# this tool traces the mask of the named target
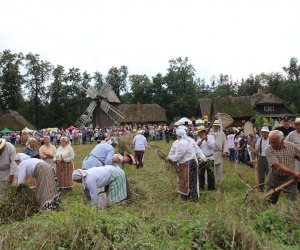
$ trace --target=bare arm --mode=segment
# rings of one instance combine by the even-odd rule
[[[271,167],[277,170],[278,171],[291,175],[295,178],[299,178],[298,179],[300,178],[300,173],[293,170],[278,162],[277,163],[273,163]]]

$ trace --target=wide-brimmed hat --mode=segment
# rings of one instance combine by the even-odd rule
[[[6,140],[1,138],[0,139],[0,150],[5,146],[6,142]]]
[[[262,127],[261,132],[268,132],[269,133],[270,132],[268,127],[267,126],[263,126],[265,127]]]
[[[206,131],[206,127],[202,125],[197,127],[197,132]]]
[[[298,117],[296,118],[294,123],[300,123],[300,117]]]
[[[131,158],[132,162],[132,164],[134,164],[135,166],[136,162],[135,159],[133,155],[125,151],[124,154],[124,156],[127,156]]]

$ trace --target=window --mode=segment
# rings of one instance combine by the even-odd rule
[[[264,106],[264,111],[266,112],[270,112],[274,111],[274,106]]]

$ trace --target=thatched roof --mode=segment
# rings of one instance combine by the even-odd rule
[[[281,99],[277,96],[269,92],[262,92],[264,93],[259,93],[255,94],[250,97],[251,106],[254,108],[256,106],[260,104],[280,104],[284,103],[282,99]]]
[[[16,131],[24,129],[26,127],[30,128],[28,129],[36,130],[36,128],[31,124],[22,116],[16,111],[11,110],[7,110],[5,114],[3,114],[0,118],[0,128],[1,130],[7,127],[8,129]]]
[[[250,116],[254,115],[254,112],[251,106],[250,101],[250,97],[248,96],[243,96],[239,97],[218,97],[214,98],[213,102],[213,114],[215,114],[219,112],[222,113],[226,113],[233,117],[237,118]]]
[[[125,116],[123,123],[130,123],[134,122],[141,123],[162,122],[166,122],[167,120],[166,115],[166,111],[160,106],[156,104],[122,104],[118,106],[118,110],[120,110]]]
[[[203,117],[203,115],[207,115],[210,117],[214,117],[217,112],[226,113],[235,118],[250,117],[255,115],[255,108],[260,105],[281,105],[285,106],[290,113],[293,114],[293,112],[284,102],[284,101],[275,95],[269,92],[261,92],[263,93],[258,93],[251,96],[227,97],[223,97],[205,98],[199,100],[201,113]],[[277,117],[281,114],[276,114]]]

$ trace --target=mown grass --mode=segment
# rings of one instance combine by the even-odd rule
[[[247,183],[255,186],[255,175],[254,170],[243,165],[236,166],[226,161],[224,163],[224,181],[220,191],[208,192],[202,194],[199,202],[183,201],[178,197],[175,171],[166,167],[165,163],[156,155],[154,144],[167,153],[171,145],[164,142],[150,142],[145,157],[145,165],[143,169],[136,169],[132,166],[126,166],[126,171],[133,195],[132,203],[124,202],[105,209],[98,209],[87,204],[82,194],[81,185],[75,184],[72,192],[62,194],[63,202],[59,211],[42,211],[24,220],[0,226],[0,246],[4,249],[164,249],[299,249],[300,241],[300,203],[290,204],[282,198],[278,205],[270,207],[263,201],[252,198],[251,202],[244,204],[244,197],[248,188],[240,180],[235,171],[239,172]],[[73,146],[76,154],[75,166],[79,167],[83,158],[87,155],[94,145],[88,145]]]

